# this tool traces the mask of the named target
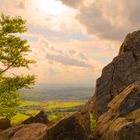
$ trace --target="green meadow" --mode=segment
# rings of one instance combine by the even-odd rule
[[[75,111],[81,107],[84,103],[84,101],[48,101],[44,102],[32,101],[21,101],[20,106],[19,106],[17,114],[12,119],[12,124],[14,125],[19,124],[26,119],[32,116],[35,116],[38,112],[39,114],[39,111],[43,110],[48,113],[48,118],[51,122],[55,122],[59,120],[67,114]]]

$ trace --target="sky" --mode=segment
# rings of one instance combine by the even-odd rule
[[[30,66],[28,70],[23,68],[16,70],[11,70],[11,73],[24,74],[36,74],[36,83],[51,84],[73,85],[82,86],[95,86],[96,80],[101,74],[102,68],[106,65],[111,62],[113,58],[117,55],[121,44],[125,37],[128,33],[139,29],[140,25],[140,4],[139,0],[116,0],[118,1],[110,0],[0,0],[0,12],[12,16],[19,16],[23,17],[26,21],[26,25],[28,29],[27,33],[22,34],[21,37],[28,40],[30,44],[32,52],[29,53],[29,57],[36,60],[36,64]]]

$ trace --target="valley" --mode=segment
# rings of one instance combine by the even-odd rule
[[[34,116],[42,110],[48,113],[48,119],[53,123],[57,122],[59,120],[66,115],[75,111],[79,109],[93,94],[94,89],[93,89],[89,87],[54,87],[56,88],[49,87],[39,88],[41,87],[37,86],[33,89],[29,90],[21,90],[21,99],[20,106],[19,106],[17,114],[12,119],[12,124],[14,125],[19,124],[28,118],[32,116]]]

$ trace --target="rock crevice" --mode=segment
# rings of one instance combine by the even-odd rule
[[[96,109],[95,113],[97,120],[98,118],[98,117],[107,111],[107,106],[110,101],[121,92],[124,88],[133,83],[136,81],[140,81],[140,31],[136,31],[126,36],[125,40],[122,45],[118,56],[114,58],[112,62],[103,69],[102,75],[97,82],[96,89]],[[109,99],[109,96],[111,96],[111,99]]]

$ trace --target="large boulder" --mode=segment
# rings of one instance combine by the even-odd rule
[[[100,139],[98,140],[140,140],[140,85],[136,83],[130,85],[126,88],[109,103],[108,107],[108,111],[99,117],[97,124],[96,132],[96,136]]]
[[[38,140],[41,135],[47,130],[47,126],[43,124],[37,123],[32,123],[34,124],[29,124],[27,125],[23,124],[15,126],[12,127],[0,133],[0,140]]]
[[[0,140],[73,140],[87,140],[87,138],[89,138],[91,133],[90,126],[90,116],[88,111],[83,109],[76,112],[68,115],[61,120],[55,124],[51,126],[47,127],[47,125],[39,123],[33,123],[29,122],[32,124],[23,124],[15,126],[12,127],[0,133]]]
[[[72,114],[71,114],[67,116],[54,125],[50,128],[48,129],[46,133],[44,133],[40,139],[41,140],[87,140],[87,139],[89,136],[90,129],[89,126],[89,114],[86,112],[77,112]]]
[[[22,124],[26,124],[37,123],[47,124],[51,123],[49,122],[47,113],[43,111],[40,111],[38,114],[33,117],[33,116],[29,118],[22,122]]]
[[[95,97],[96,95],[95,111],[95,115],[97,119],[104,113],[107,112],[107,107],[109,102],[115,97],[123,90],[129,85],[135,82],[136,81],[140,81],[140,31],[135,31],[127,36],[120,49],[119,55],[113,59],[113,61],[103,69],[102,74],[102,75],[98,80],[97,78]]]

